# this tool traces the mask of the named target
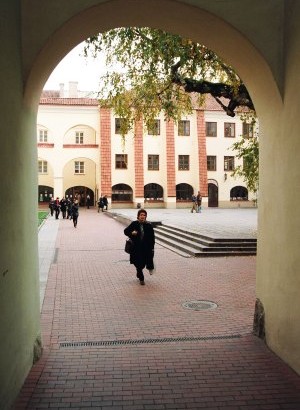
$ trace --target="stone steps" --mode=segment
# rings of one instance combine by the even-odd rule
[[[257,241],[253,238],[248,239],[240,238],[213,238],[199,234],[198,232],[191,231],[171,225],[155,225],[155,235],[157,243],[185,257],[198,257],[233,256],[237,256],[256,255],[256,249]]]

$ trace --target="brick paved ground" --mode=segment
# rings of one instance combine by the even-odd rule
[[[45,351],[43,357],[30,372],[16,405],[17,409],[40,409],[44,408],[157,410],[162,409],[244,409],[300,409],[300,378],[279,359],[269,351],[262,341],[251,335],[255,296],[255,257],[203,258],[183,258],[160,246],[156,247],[157,272],[154,276],[145,275],[146,286],[140,286],[133,268],[123,250],[125,239],[123,232],[124,226],[115,220],[92,210],[81,210],[77,230],[69,220],[48,221],[59,224],[55,255],[49,273],[41,317]],[[209,300],[219,306],[214,310],[196,311],[183,308],[182,303],[193,300]]]

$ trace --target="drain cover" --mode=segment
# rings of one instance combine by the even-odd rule
[[[183,303],[182,306],[185,308],[198,311],[203,310],[209,310],[217,308],[217,304],[213,302],[204,300],[196,300],[192,301],[188,301]]]

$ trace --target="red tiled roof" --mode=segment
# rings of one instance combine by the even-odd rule
[[[45,96],[44,98],[44,91],[40,100],[40,105],[53,105],[76,106],[95,106],[99,105],[99,100],[95,98],[64,98]],[[218,103],[210,94],[205,94],[205,101],[203,105],[198,108],[208,111],[223,111],[222,107]],[[194,108],[197,108],[197,98],[196,94],[192,96],[193,104]],[[220,99],[223,104],[228,105],[229,100],[221,97]],[[241,107],[236,111],[242,111]]]
[[[40,98],[40,105],[55,105],[84,106],[95,106],[99,105],[99,101],[97,99],[93,98],[62,98],[50,97],[42,98],[44,97]]]

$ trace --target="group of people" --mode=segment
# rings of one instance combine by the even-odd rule
[[[104,209],[107,210],[108,210],[108,200],[106,195],[103,196],[101,195],[97,202],[98,208],[98,212],[100,212],[100,208],[103,213]]]
[[[63,197],[61,200],[58,196],[56,199],[52,198],[51,199],[49,203],[49,207],[52,217],[55,213],[55,219],[59,219],[59,216],[61,212],[62,214],[63,219],[68,219],[72,220],[75,228],[77,227],[78,218],[79,214],[79,202],[77,198],[74,198],[73,202],[71,199]]]
[[[200,213],[201,212],[202,198],[200,191],[198,191],[197,195],[192,194],[192,207],[191,212],[192,214],[195,210],[196,213]]]

